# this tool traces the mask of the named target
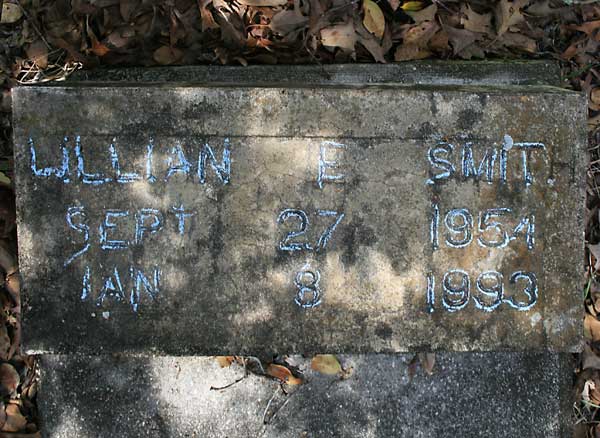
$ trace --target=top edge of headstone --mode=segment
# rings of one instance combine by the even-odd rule
[[[143,67],[84,70],[78,71],[69,78],[68,83],[72,85],[79,83],[87,85],[96,84],[121,84],[126,83],[149,84],[169,82],[186,84],[285,85],[354,85],[377,84],[422,85],[488,85],[492,86],[515,85],[561,85],[560,68],[557,62],[542,60],[525,61],[517,60],[509,61],[424,61],[390,64],[341,64],[319,65],[252,65],[248,67],[209,65],[161,67]]]

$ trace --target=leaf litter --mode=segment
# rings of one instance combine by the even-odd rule
[[[424,1],[383,0],[176,0],[168,2],[141,0],[102,1],[82,0],[4,0],[0,17],[0,78],[4,87],[0,108],[0,266],[5,275],[0,294],[0,394],[0,434],[14,432],[33,437],[39,436],[35,403],[38,373],[35,359],[20,354],[20,290],[15,229],[10,116],[10,89],[13,85],[63,80],[79,68],[92,69],[101,66],[135,66],[213,64],[290,64],[360,62],[398,62],[422,59],[478,59],[551,58],[561,62],[569,86],[588,94],[590,160],[588,175],[586,225],[587,259],[586,282],[584,286],[586,347],[580,361],[577,388],[581,405],[576,408],[585,434],[599,435],[600,377],[600,210],[600,6],[597,1],[570,6],[558,0],[446,0]],[[286,358],[279,357],[263,362],[255,357],[221,356],[216,359],[220,367],[243,366],[245,376],[249,373],[261,375],[278,382],[282,394],[305,383],[302,373]],[[311,370],[324,376],[347,377],[351,374],[334,355],[317,355],[311,361]],[[435,354],[422,353],[416,355],[408,368],[409,375],[421,367],[426,374],[434,373]],[[267,407],[265,422],[270,418]]]

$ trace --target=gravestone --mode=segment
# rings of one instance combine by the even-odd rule
[[[583,262],[583,190],[586,135],[584,96],[554,87],[537,85],[403,85],[390,83],[361,86],[342,84],[240,84],[113,84],[98,81],[14,89],[14,128],[20,262],[26,300],[24,323],[25,348],[31,352],[158,352],[178,354],[287,351],[385,352],[436,349],[469,351],[502,349],[576,351],[580,346],[581,308],[579,289]]]

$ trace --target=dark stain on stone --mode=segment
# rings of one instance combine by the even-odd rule
[[[201,102],[199,102],[184,106],[183,114],[183,118],[192,120],[201,118],[203,114],[209,113],[213,114],[219,110],[215,105],[208,102],[205,97]]]
[[[430,108],[432,116],[436,116],[438,112],[437,105],[435,99],[435,97],[433,93],[431,93],[430,96]]]
[[[462,130],[471,130],[476,123],[481,117],[481,113],[472,109],[467,109],[460,111],[457,121],[457,126]]]
[[[209,235],[211,236],[209,248],[211,255],[212,268],[213,276],[216,276],[219,272],[219,262],[224,246],[224,241],[223,237],[224,233],[224,225],[222,215],[222,211],[223,207],[221,203],[217,203],[217,207],[218,213],[210,227],[210,231]]]
[[[434,134],[435,130],[432,124],[428,121],[421,124],[417,132],[417,137],[420,138],[427,138]]]
[[[364,224],[364,220],[360,217],[354,217],[347,227],[342,239],[343,252],[341,258],[342,262],[346,265],[352,265],[356,263],[356,252],[357,246],[364,245],[372,245],[377,242],[376,232],[370,227]]]
[[[364,313],[353,313],[352,315],[354,320],[356,324],[360,326],[364,325],[364,323],[368,316]]]
[[[385,339],[389,339],[392,337],[393,333],[393,329],[387,324],[383,323],[379,323],[375,329],[375,334],[379,337]]]
[[[482,94],[478,94],[478,98],[480,103],[483,109],[486,105],[487,106],[488,99],[488,95],[481,93]]]

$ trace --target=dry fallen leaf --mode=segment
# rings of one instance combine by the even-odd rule
[[[588,244],[587,246],[590,252],[591,252],[595,259],[594,269],[596,270],[600,269],[600,243],[596,243],[598,244]]]
[[[24,48],[28,58],[35,62],[35,63],[39,68],[44,69],[48,66],[48,47],[40,38]]]
[[[363,4],[364,10],[364,18],[363,23],[366,29],[374,35],[379,39],[382,39],[385,29],[385,19],[383,13],[379,7],[374,1],[370,0],[364,0]]]
[[[417,11],[405,10],[405,11],[416,23],[420,23],[424,21],[434,21],[438,10],[438,6],[434,3],[426,8]]]
[[[562,8],[552,8],[550,0],[538,0],[529,5],[526,10],[526,13],[533,16],[540,17],[551,15],[554,15],[560,12]]]
[[[462,52],[468,47],[474,44],[474,43],[482,38],[482,35],[465,29],[460,29],[447,26],[444,28],[448,36],[449,41],[452,46],[454,54],[462,56]]]
[[[428,375],[432,375],[433,374],[433,370],[435,363],[435,353],[420,353],[418,354],[420,363],[423,369]]]
[[[439,25],[434,21],[426,21],[406,29],[402,35],[403,43],[397,47],[394,57],[395,61],[403,61],[421,59],[427,58],[433,54],[427,47],[429,41],[439,29]]]
[[[401,8],[405,11],[418,11],[422,9],[423,9],[423,2],[421,1],[407,1],[402,4]]]
[[[1,431],[6,422],[7,417],[5,409],[5,405],[1,400],[0,402],[0,429]]]
[[[584,336],[589,339],[593,341],[593,342],[600,341],[600,321],[590,314],[586,314],[584,321]]]
[[[593,37],[595,32],[599,27],[600,29],[600,20],[594,20],[596,21],[592,21],[586,22],[579,26],[571,25],[573,26],[567,26],[567,28],[575,30],[582,32],[591,37]]]
[[[402,35],[403,41],[406,44],[413,44],[418,45],[422,47],[426,47],[428,42],[435,34],[439,29],[439,25],[434,21],[427,21],[418,25],[412,26],[404,31]]]
[[[17,4],[4,1],[2,7],[2,12],[0,22],[2,24],[11,24],[16,22],[22,18],[23,14],[21,7]]]
[[[600,369],[600,356],[594,352],[587,341],[584,348],[584,350],[581,355],[582,361],[582,369]]]
[[[384,63],[386,62],[385,57],[385,50],[382,45],[380,40],[373,34],[367,30],[360,21],[357,25],[355,22],[355,27],[357,35],[358,41],[361,45],[367,49],[371,55],[377,62]]]
[[[6,421],[2,428],[2,431],[7,432],[18,432],[24,429],[27,423],[26,419],[21,413],[19,407],[15,404],[8,404],[5,409],[6,415]]]
[[[281,35],[285,35],[303,27],[308,23],[309,19],[308,17],[302,15],[296,11],[292,10],[284,10],[275,14],[272,19],[269,26],[274,33]]]
[[[419,46],[415,44],[403,44],[398,46],[394,55],[394,60],[398,62],[404,61],[424,59],[429,57],[434,54],[426,48]]]
[[[500,37],[503,34],[508,31],[510,27],[514,26],[524,21],[524,17],[520,9],[527,5],[530,0],[516,0],[512,1],[506,0],[501,0],[497,5],[495,12],[496,14],[497,32]]]
[[[154,51],[153,57],[155,61],[159,64],[163,65],[167,65],[175,63],[180,60],[183,56],[183,52],[176,48],[168,46],[162,46]]]
[[[461,18],[461,22],[466,30],[479,33],[487,33],[491,31],[492,25],[491,26],[492,13],[480,14],[476,12],[467,4],[462,6],[461,7],[461,13],[464,15]]]
[[[400,6],[400,0],[387,0],[389,4],[393,11],[396,11]]]
[[[590,92],[590,109],[594,110],[595,111],[600,111],[600,87],[595,87],[597,88],[593,88]]]
[[[216,356],[216,359],[222,369],[230,366],[234,361],[235,360],[235,356]]]
[[[520,50],[525,52],[532,53],[536,53],[537,49],[537,41],[527,36],[520,33],[507,32],[499,39],[505,46]]]
[[[287,4],[287,0],[237,0],[238,3],[248,6],[265,7],[270,7],[283,6]]]
[[[302,383],[302,379],[295,377],[292,373],[287,367],[280,365],[275,364],[271,364],[267,367],[266,374],[279,380],[283,383],[290,385],[298,385]]]
[[[5,324],[0,324],[0,360],[9,360],[8,354],[11,346],[11,340],[7,328]]]
[[[3,397],[12,395],[15,393],[20,382],[20,378],[18,373],[12,365],[8,363],[4,363],[0,365],[0,393]]]
[[[322,29],[320,33],[323,46],[333,48],[338,47],[350,51],[354,51],[355,44],[357,40],[357,36],[352,22],[349,23],[339,24]]]
[[[311,364],[311,369],[320,373],[330,375],[336,375],[343,372],[341,365],[335,355],[329,354],[325,354],[321,355],[317,355],[312,359]]]

